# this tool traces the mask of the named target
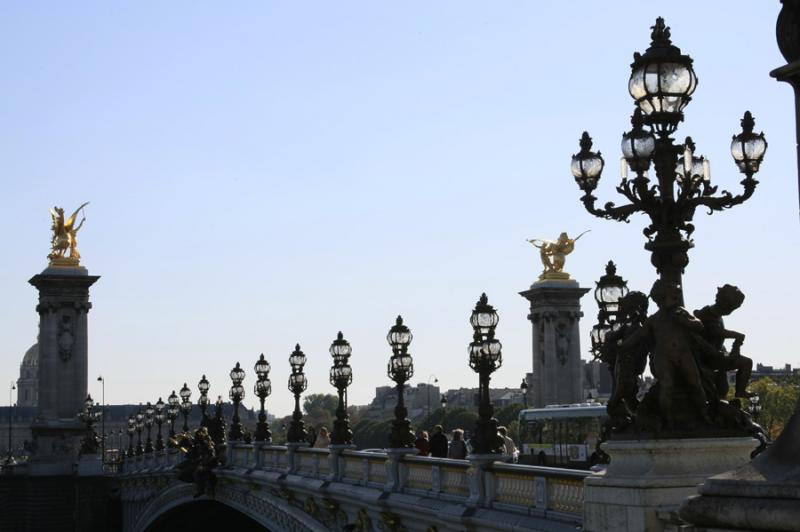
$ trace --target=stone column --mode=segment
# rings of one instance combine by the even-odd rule
[[[583,395],[583,373],[581,357],[579,321],[583,314],[580,308],[580,299],[589,289],[580,287],[575,280],[547,279],[535,282],[530,289],[519,293],[530,302],[530,312],[528,318],[532,324],[533,379],[529,395],[532,407],[540,408],[550,404],[564,404],[581,402],[585,399]]]
[[[28,281],[39,290],[39,302],[36,309],[40,316],[39,339],[39,398],[36,418],[31,427],[34,441],[34,453],[31,463],[42,465],[41,474],[58,474],[70,472],[77,455],[80,438],[85,434],[85,426],[75,417],[83,408],[87,393],[88,365],[88,312],[91,307],[89,300],[89,288],[100,276],[89,276],[84,267],[49,267]]]

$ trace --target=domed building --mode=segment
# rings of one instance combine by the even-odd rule
[[[38,402],[38,391],[39,379],[38,374],[39,352],[38,342],[27,350],[20,366],[20,376],[17,382],[17,391],[18,395],[17,402],[17,406],[24,407],[36,407]]]

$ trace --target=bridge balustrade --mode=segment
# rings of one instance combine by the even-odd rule
[[[262,483],[267,490],[293,503],[303,499],[305,511],[318,510],[319,504],[336,506],[338,512],[349,507],[358,508],[359,501],[346,498],[374,501],[385,511],[410,514],[407,519],[424,520],[426,511],[431,513],[429,522],[438,522],[438,530],[458,530],[445,525],[443,512],[453,514],[452,519],[464,519],[481,520],[481,528],[503,530],[511,526],[526,530],[526,523],[547,523],[547,530],[574,529],[582,524],[583,498],[583,480],[589,472],[495,462],[481,465],[470,461],[360,451],[349,449],[334,450],[293,446],[228,444],[223,465],[216,471],[222,482],[252,486],[254,482]],[[183,456],[174,449],[126,458],[122,468],[121,477],[140,480],[149,476],[163,477],[156,484],[164,486],[163,475],[174,475],[173,469]]]

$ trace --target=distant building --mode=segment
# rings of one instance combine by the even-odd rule
[[[17,405],[21,407],[36,407],[38,403],[38,388],[39,378],[38,374],[39,354],[39,348],[37,342],[26,351],[20,366],[20,376],[16,383],[17,389]]]
[[[440,408],[441,395],[439,386],[434,384],[420,383],[415,386],[406,386],[404,390],[404,401],[408,410],[408,417],[412,420],[420,420],[426,418],[429,412],[433,412]],[[376,390],[375,396],[366,409],[366,417],[378,421],[390,419],[394,416],[394,411],[397,401],[397,392],[395,386],[378,386]]]
[[[800,375],[800,368],[792,368],[791,364],[785,364],[783,368],[777,368],[759,363],[758,363],[752,373],[751,381],[759,378],[768,377],[774,380],[782,380],[796,375]]]
[[[597,400],[606,400],[610,398],[612,385],[612,376],[606,364],[598,360],[583,361],[584,379],[584,398],[591,398]]]

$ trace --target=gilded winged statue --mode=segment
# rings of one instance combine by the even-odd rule
[[[571,240],[566,232],[562,232],[557,240],[529,239],[528,242],[540,249],[540,256],[544,269],[539,279],[569,279],[569,274],[563,271],[566,255],[570,254],[574,249],[575,242],[582,236],[589,231],[585,231],[577,237]]]
[[[51,265],[55,265],[70,266],[79,264],[80,254],[77,248],[77,233],[81,228],[85,220],[85,214],[77,227],[75,224],[77,216],[88,204],[88,201],[79,207],[69,218],[65,220],[64,209],[59,207],[50,208],[53,223],[51,228],[53,232],[51,240],[51,253],[48,255]]]

